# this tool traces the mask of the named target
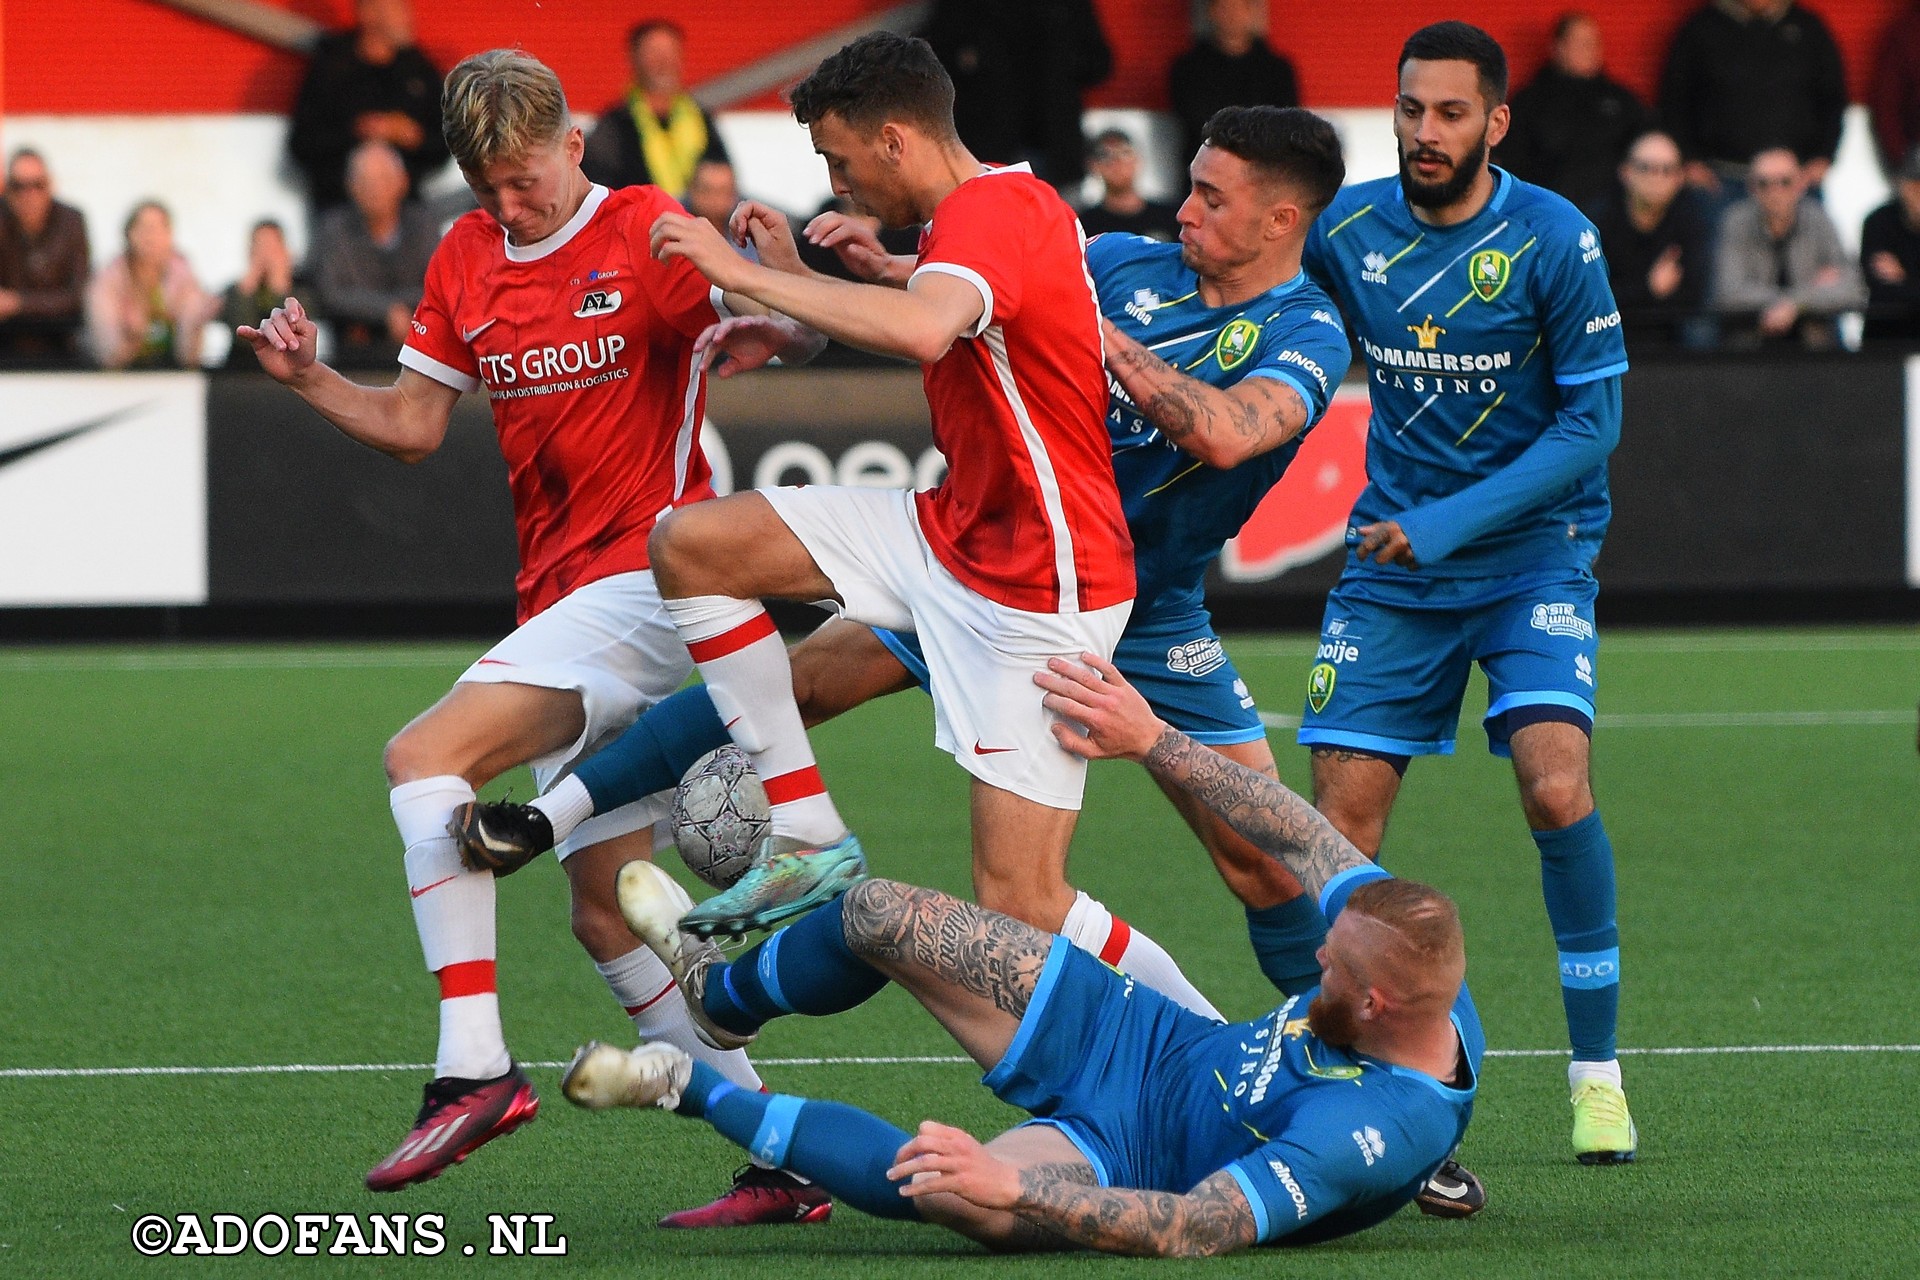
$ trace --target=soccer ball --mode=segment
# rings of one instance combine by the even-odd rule
[[[770,807],[763,788],[746,753],[730,743],[700,758],[686,774],[674,796],[671,814],[671,835],[683,862],[696,876],[717,890],[726,891],[746,873],[754,853],[770,828]]]

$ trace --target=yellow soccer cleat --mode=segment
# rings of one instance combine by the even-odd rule
[[[1623,1091],[1605,1080],[1590,1079],[1579,1082],[1572,1090],[1571,1100],[1574,1113],[1572,1142],[1578,1162],[1590,1165],[1629,1163],[1636,1157],[1637,1133]]]

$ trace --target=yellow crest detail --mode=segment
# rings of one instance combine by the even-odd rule
[[[1222,330],[1217,338],[1214,354],[1220,369],[1224,371],[1230,370],[1250,357],[1254,350],[1260,333],[1260,326],[1244,318],[1237,318]]]
[[[1511,259],[1505,254],[1497,250],[1484,250],[1473,255],[1469,260],[1469,271],[1470,285],[1475,295],[1483,301],[1492,301],[1506,286],[1511,274]]]
[[[1435,325],[1431,314],[1428,314],[1422,324],[1407,326],[1408,331],[1415,335],[1420,350],[1433,350],[1437,348],[1439,337],[1447,332],[1445,328]]]

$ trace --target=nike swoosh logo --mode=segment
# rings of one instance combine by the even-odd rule
[[[0,469],[24,460],[44,450],[54,447],[143,411],[148,406],[140,405],[116,411],[91,421],[66,428],[46,437],[0,450]]]
[[[470,330],[463,330],[463,341],[470,344],[475,338],[497,323],[499,317],[495,317]]]
[[[417,889],[410,888],[410,897],[416,899],[436,888],[450,882],[458,877],[458,874],[449,876]]]
[[[1017,750],[1017,748],[985,748],[977,739],[973,750],[976,755],[985,755],[1009,752]]]
[[[737,715],[734,719],[727,721],[723,727],[725,730],[729,731],[745,717]]]
[[[1428,1190],[1443,1197],[1454,1200],[1462,1199],[1468,1194],[1468,1188],[1463,1184],[1454,1184],[1450,1186],[1444,1186],[1436,1180],[1430,1180],[1428,1184]]]
[[[476,661],[475,665],[497,665],[510,666],[517,665],[509,661],[491,658],[489,657],[484,657]]]

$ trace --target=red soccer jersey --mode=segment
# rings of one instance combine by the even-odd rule
[[[944,484],[918,496],[919,521],[935,555],[964,584],[992,601],[1029,612],[1062,613],[1104,608],[1134,597],[1132,545],[1118,494],[1104,419],[1108,401],[1098,306],[1084,260],[1084,240],[1073,211],[1051,188],[1023,169],[995,169],[963,183],[937,206],[914,273],[939,272],[969,280],[987,302],[978,324],[923,373],[935,441],[950,465]]]
[[[531,246],[510,245],[501,226],[480,210],[457,220],[433,255],[401,364],[464,392],[486,387],[513,494],[520,563],[516,584],[522,622],[588,581],[648,567],[647,538],[656,520],[672,507],[712,496],[709,467],[696,444],[706,388],[691,349],[695,337],[718,318],[709,283],[682,259],[662,265],[649,254],[649,229],[658,215],[681,207],[652,185],[610,191],[596,184],[578,213],[552,237]]]

